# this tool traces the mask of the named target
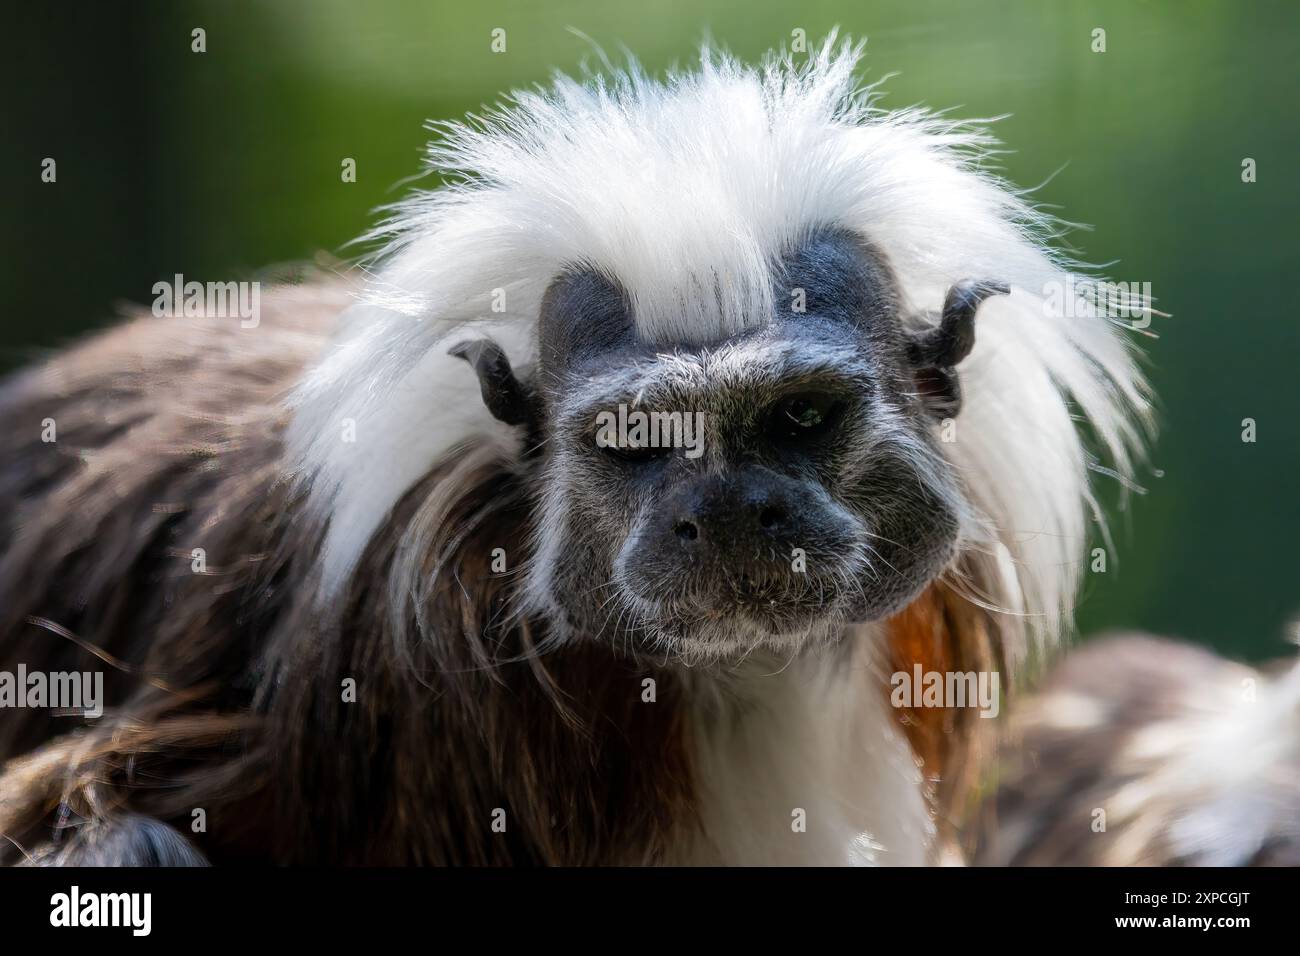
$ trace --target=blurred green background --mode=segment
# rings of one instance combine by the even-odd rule
[[[868,39],[867,77],[892,73],[884,105],[951,107],[963,118],[1010,114],[995,130],[1011,149],[1003,168],[1022,187],[1045,183],[1036,195],[1069,219],[1096,226],[1071,238],[1077,251],[1119,280],[1149,281],[1160,308],[1173,314],[1145,344],[1163,410],[1161,436],[1141,481],[1149,490],[1111,517],[1119,553],[1105,574],[1088,574],[1081,628],[1142,627],[1210,643],[1237,657],[1257,659],[1284,652],[1283,627],[1300,608],[1298,337],[1288,286],[1300,257],[1296,164],[1300,154],[1300,4],[1292,2],[1075,2],[681,0],[506,2],[371,0],[49,3],[5,13],[4,184],[0,221],[4,268],[0,371],[108,321],[121,301],[148,302],[152,283],[176,273],[223,278],[340,248],[373,221],[372,208],[401,196],[399,181],[417,172],[425,119],[457,117],[513,86],[543,81],[555,67],[571,72],[592,50],[572,27],[614,52],[624,44],[652,69],[688,62],[706,34],[747,58],[788,41],[796,27],[817,39],[834,26]],[[41,159],[58,160],[58,184],[40,183]],[[358,182],[340,182],[341,158],[357,159]],[[1243,184],[1240,165],[1247,156],[1258,163],[1258,182]],[[207,53],[190,52],[194,27],[206,29]],[[490,33],[505,28],[507,52],[490,52]],[[1257,442],[1241,442],[1242,421],[1258,421]],[[1092,52],[1092,30],[1106,30],[1106,53]]]

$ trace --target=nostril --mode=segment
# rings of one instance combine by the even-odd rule
[[[758,520],[761,527],[769,530],[778,526],[784,521],[785,515],[783,508],[772,506],[767,506],[760,511]]]
[[[694,522],[687,520],[681,520],[674,525],[673,529],[675,534],[681,539],[687,541],[693,541],[697,539],[699,534],[697,526]]]

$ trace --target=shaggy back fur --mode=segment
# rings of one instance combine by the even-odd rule
[[[1092,641],[1066,658],[1042,689],[1016,715],[1001,789],[975,859],[983,865],[1226,866],[1300,865],[1300,668],[1294,659],[1279,662],[1264,671],[1221,659],[1202,649],[1144,635],[1114,635]]]

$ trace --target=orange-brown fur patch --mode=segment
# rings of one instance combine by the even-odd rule
[[[988,615],[941,583],[935,583],[888,623],[887,673],[904,672],[910,676],[918,663],[924,672],[1001,671],[1002,663]],[[967,814],[977,784],[980,765],[995,721],[983,720],[973,707],[925,707],[914,701],[914,706],[898,708],[900,722],[921,766],[943,844],[955,844],[956,835]]]

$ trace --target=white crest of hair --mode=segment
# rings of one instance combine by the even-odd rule
[[[338,347],[302,384],[289,438],[314,509],[331,521],[322,557],[326,593],[344,582],[387,511],[430,468],[468,439],[495,442],[505,460],[519,454],[518,438],[483,409],[470,368],[445,352],[457,338],[491,334],[517,364],[534,358],[537,309],[550,279],[577,262],[605,270],[627,289],[641,336],[662,343],[707,342],[770,321],[775,257],[817,226],[841,226],[860,232],[886,254],[911,309],[937,311],[950,284],[969,277],[1011,283],[1013,295],[989,300],[980,310],[974,351],[960,368],[964,403],[953,442],[943,444],[977,516],[965,527],[959,586],[972,598],[1000,609],[1011,652],[1027,637],[1052,638],[1067,624],[1093,512],[1088,455],[1075,418],[1087,419],[1106,466],[1128,475],[1146,423],[1144,386],[1117,323],[1080,302],[1070,310],[1044,292],[1065,287],[1072,265],[1046,247],[1059,225],[984,169],[992,140],[981,130],[916,110],[887,112],[855,75],[863,47],[831,37],[808,56],[776,53],[755,67],[706,48],[697,67],[655,80],[634,64],[580,81],[558,75],[548,88],[517,93],[478,119],[437,124],[428,165],[451,184],[407,200],[369,237],[389,240],[362,301],[351,308]],[[355,420],[355,443],[339,441],[343,418]],[[491,310],[504,292],[505,312]]]

